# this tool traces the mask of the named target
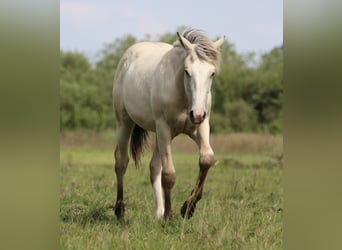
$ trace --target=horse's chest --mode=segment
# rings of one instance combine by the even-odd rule
[[[166,116],[167,122],[170,126],[173,133],[175,135],[182,133],[189,133],[195,129],[195,126],[189,121],[187,111],[185,110],[176,114],[173,114],[169,116]]]

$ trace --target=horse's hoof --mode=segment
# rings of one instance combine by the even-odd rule
[[[119,202],[117,202],[114,208],[114,211],[117,218],[119,220],[123,219],[125,210],[125,206],[123,202],[121,201]]]
[[[171,213],[167,214],[164,214],[164,220],[169,221],[167,220],[172,220],[173,216],[173,214]]]
[[[167,220],[171,220],[173,217],[173,213],[172,209],[165,209],[164,213],[163,214],[164,219]]]
[[[181,209],[181,215],[184,219],[185,215],[187,219],[190,219],[192,217],[196,207],[196,203],[195,202],[191,202],[185,201]]]

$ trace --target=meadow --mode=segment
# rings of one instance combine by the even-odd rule
[[[282,186],[283,164],[283,136],[247,134],[215,135],[211,138],[217,164],[210,169],[204,188],[203,198],[198,204],[194,215],[190,220],[181,218],[180,208],[190,194],[198,173],[198,152],[192,141],[185,136],[177,137],[173,144],[173,156],[177,174],[176,184],[173,189],[172,198],[173,220],[155,220],[151,183],[149,179],[149,169],[148,165],[152,152],[146,149],[140,169],[136,169],[132,161],[130,161],[124,181],[124,194],[126,206],[125,220],[121,223],[117,221],[111,208],[115,200],[116,192],[116,180],[113,168],[114,131],[106,131],[98,133],[83,131],[62,133],[60,140],[60,163],[61,173],[60,196],[60,245],[62,249],[262,249],[283,249],[283,190]]]

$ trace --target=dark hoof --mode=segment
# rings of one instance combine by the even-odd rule
[[[185,215],[187,219],[190,219],[192,217],[196,207],[196,203],[194,202],[185,201],[181,209],[181,215],[184,219]]]
[[[118,202],[117,202],[114,208],[114,211],[117,218],[119,220],[123,219],[125,210],[125,206],[123,202],[124,201],[120,201]]]
[[[167,214],[165,212],[164,216],[164,220],[172,220],[173,216],[172,212],[171,212]]]

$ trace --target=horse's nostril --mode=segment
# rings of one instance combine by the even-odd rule
[[[204,112],[203,116],[203,120],[204,120],[206,116],[206,112]]]
[[[192,111],[191,110],[189,114],[190,118],[190,119],[194,119],[194,112]]]

